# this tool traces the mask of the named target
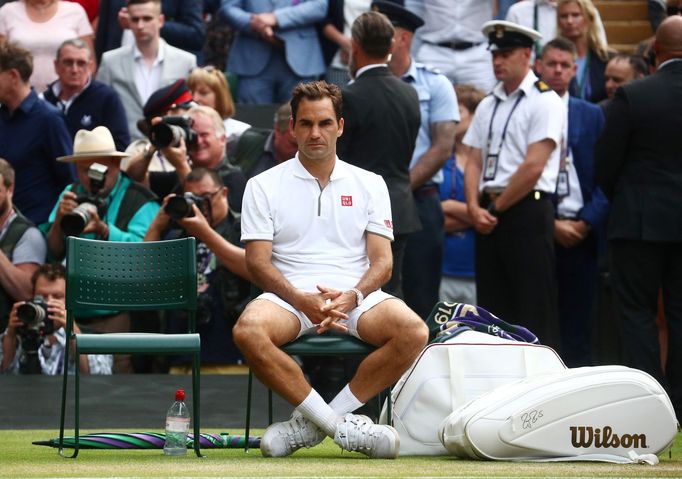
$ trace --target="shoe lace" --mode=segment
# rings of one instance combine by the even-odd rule
[[[348,451],[358,451],[360,452],[372,450],[378,436],[375,426],[361,417],[355,416],[347,417],[343,424],[339,424],[339,432],[338,436],[341,443],[342,448]]]
[[[286,422],[286,432],[283,433],[286,442],[292,450],[296,450],[302,447],[311,447],[317,444],[316,440],[318,435],[314,425],[307,420],[302,416],[294,416],[291,420]]]

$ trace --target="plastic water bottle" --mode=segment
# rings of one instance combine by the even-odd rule
[[[167,413],[165,431],[166,438],[164,446],[164,454],[174,456],[187,455],[187,442],[190,420],[189,410],[184,401],[186,392],[182,389],[178,389],[175,394],[175,401],[169,409]]]

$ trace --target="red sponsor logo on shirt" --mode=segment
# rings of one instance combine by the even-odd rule
[[[352,200],[352,196],[343,196],[342,194],[341,198],[341,202],[342,206],[352,206],[353,204]]]
[[[385,221],[384,219],[385,226],[391,229],[393,229],[392,221],[388,219],[386,219]]]

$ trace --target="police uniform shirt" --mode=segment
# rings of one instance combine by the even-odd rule
[[[418,94],[421,118],[420,127],[416,141],[415,147],[409,168],[413,168],[424,153],[430,148],[432,143],[431,132],[431,125],[438,122],[445,122],[450,121],[459,122],[460,118],[456,94],[450,81],[443,75],[421,63],[412,61],[406,73],[402,76],[402,80],[413,86]],[[432,179],[435,183],[441,183],[443,179],[443,174],[440,170]]]
[[[538,80],[533,72],[529,71],[519,87],[508,96],[501,82],[496,85],[491,94],[482,100],[476,111],[470,127],[463,140],[464,144],[481,150],[482,169],[480,190],[500,191],[506,187],[519,166],[524,162],[529,145],[545,139],[553,140],[555,145],[543,172],[534,189],[550,193],[555,191],[559,168],[560,149],[566,115],[566,107],[559,96],[546,85]],[[486,175],[486,164],[489,156],[498,155],[494,174]]]

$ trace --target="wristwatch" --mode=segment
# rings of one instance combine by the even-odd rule
[[[492,216],[497,217],[499,216],[499,213],[495,206],[495,204],[496,203],[492,202],[488,205],[487,210]]]
[[[359,307],[362,303],[364,299],[364,295],[363,294],[359,289],[355,288],[351,288],[349,291],[353,292],[356,296],[356,307]]]

